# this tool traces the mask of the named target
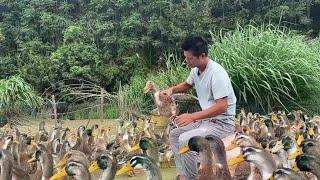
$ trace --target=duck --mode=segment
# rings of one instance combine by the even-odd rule
[[[287,168],[280,168],[276,169],[273,173],[273,176],[274,180],[306,180],[306,178],[297,173],[291,169]]]
[[[28,162],[28,163],[32,163],[37,161],[41,162],[40,163],[42,174],[42,180],[46,180],[50,178],[53,174],[53,159],[52,155],[43,144],[39,144],[38,143],[36,152],[34,153],[32,157]]]
[[[68,173],[68,163],[70,167],[70,168],[75,167],[72,169],[76,170],[83,169],[83,167],[86,167],[87,171],[88,170],[90,163],[88,159],[84,153],[80,151],[76,150],[69,150],[64,156],[57,164],[55,164],[54,168],[63,168],[55,174],[53,176],[51,179],[56,179],[61,178],[67,176],[72,176],[72,174]],[[73,162],[76,164],[69,164],[69,162]],[[88,173],[85,170],[84,174]],[[89,170],[88,172],[91,177]],[[79,175],[79,173],[76,174]],[[86,175],[85,177],[87,177]]]
[[[91,180],[92,178],[87,166],[81,162],[79,161],[71,161],[67,163],[66,167],[65,167],[50,178],[50,180],[57,180],[66,176],[73,178],[71,179],[80,180]]]
[[[116,174],[117,168],[117,160],[115,156],[108,153],[104,153],[100,155],[99,155],[94,162],[92,162],[89,168],[89,172],[92,173],[93,173],[99,170],[100,168],[102,171],[102,172],[99,179],[102,180],[113,180]]]
[[[116,175],[120,175],[131,171],[134,169],[144,169],[146,172],[147,180],[162,180],[162,176],[160,172],[160,170],[157,164],[153,159],[148,156],[144,154],[135,154],[137,155],[133,155],[129,160],[128,163],[119,170],[117,171]]]
[[[186,153],[189,151],[194,151],[198,153],[199,153],[200,163],[200,165],[198,173],[198,179],[201,180],[205,180],[216,179],[215,174],[212,167],[214,163],[213,160],[213,156],[209,142],[204,138],[199,136],[195,136],[195,137],[190,138],[187,145],[181,149],[178,153],[178,155],[181,155]],[[230,174],[230,178],[231,180],[231,176]]]
[[[158,166],[160,166],[159,159],[159,148],[157,143],[154,139],[147,137],[142,137],[137,145],[136,145],[129,150],[129,152],[137,151],[137,150],[141,149],[143,152],[145,154],[152,158],[157,162]]]
[[[0,168],[1,170],[0,179],[5,180],[12,180],[10,179],[19,180],[31,180],[31,179],[28,173],[21,169],[17,166],[14,166],[14,163],[12,154],[7,150],[0,150]]]
[[[155,83],[151,81],[147,81],[147,82],[144,88],[146,94],[147,93],[149,92],[153,93],[153,94],[157,108],[157,111],[158,115],[164,116],[170,120],[172,120],[178,115],[184,113],[191,113],[196,112],[201,110],[201,108],[197,97],[194,96],[189,94],[177,93],[173,94],[170,96],[161,92]]]
[[[171,97],[167,95],[165,95],[159,91],[155,83],[151,81],[147,81],[145,86],[144,89],[145,93],[153,93],[153,94],[157,108],[157,114],[168,118],[175,117],[173,116],[177,115],[177,107],[175,103]]]
[[[179,152],[180,154],[185,153],[190,150],[199,153],[200,161],[199,180],[211,179],[228,180],[232,179],[227,163],[226,156],[225,147],[223,141],[218,137],[213,135],[209,135],[205,137],[196,136],[189,139],[188,144],[188,145]],[[214,171],[212,170],[215,169]]]
[[[315,156],[304,154],[300,154],[302,155],[297,156],[295,160],[296,163],[294,167],[292,168],[296,171],[300,171],[298,170],[310,172],[316,176],[318,180],[319,178],[320,180],[320,158]]]
[[[89,167],[90,163],[87,157],[83,152],[76,150],[72,150],[68,151],[64,156],[63,159],[62,159],[56,164],[55,164],[54,168],[59,168],[64,166],[70,161],[79,161],[83,163],[85,165]]]
[[[298,155],[305,154],[312,155],[320,158],[320,142],[317,141],[312,139],[308,139],[303,141],[300,148],[295,152],[288,157],[288,161],[289,160],[295,159]]]
[[[271,150],[272,153],[276,153],[282,149],[286,151],[288,156],[290,156],[295,153],[298,149],[298,146],[294,138],[290,136],[285,136],[280,140],[276,143],[276,144]],[[287,165],[288,168],[292,168],[293,164],[294,164],[294,160],[288,160]]]
[[[248,146],[250,147],[242,147],[241,150],[244,160],[248,162],[254,163],[255,165],[259,170],[261,174],[263,180],[268,180],[271,176],[272,178],[273,173],[276,169],[277,168],[276,163],[269,152],[263,149],[258,148]]]

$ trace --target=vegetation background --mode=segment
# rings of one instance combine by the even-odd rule
[[[31,86],[34,97],[29,99],[33,106],[38,103],[36,96],[41,96],[49,109],[47,98],[54,93],[60,103],[57,111],[69,119],[90,118],[101,118],[99,107],[93,105],[101,103],[100,99],[108,96],[101,95],[99,88],[118,96],[118,101],[104,100],[104,117],[113,118],[123,115],[123,108],[135,112],[147,113],[153,108],[152,97],[143,93],[142,89],[147,80],[154,80],[161,88],[165,88],[183,80],[187,77],[189,70],[184,64],[180,44],[185,37],[191,34],[201,34],[211,40],[210,57],[222,64],[229,72],[239,101],[238,106],[257,112],[267,112],[273,110],[288,110],[301,108],[312,114],[320,113],[319,65],[320,45],[319,37],[320,21],[320,0],[314,0],[207,0],[203,1],[167,0],[60,0],[24,0],[18,1],[0,0],[0,78],[4,82],[13,78],[19,82],[14,85],[0,84],[0,89],[16,89],[21,82]],[[75,79],[81,79],[95,84],[98,88],[86,88],[93,96],[77,99],[70,97],[70,92],[66,93],[65,89],[75,88],[75,84],[84,84]],[[2,115],[12,111],[4,108],[8,94],[0,93],[0,104]],[[13,93],[22,97],[26,91],[21,88],[21,94]],[[21,106],[23,110],[29,106]],[[17,98],[10,101],[18,102]],[[83,92],[77,95],[84,96]],[[94,108],[82,108],[90,106]]]

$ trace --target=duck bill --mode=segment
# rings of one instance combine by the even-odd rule
[[[229,159],[228,166],[232,166],[240,163],[245,161],[245,160],[242,153],[240,154],[235,158],[230,160]]]
[[[314,130],[314,128],[308,128],[308,135],[312,137],[315,135]]]
[[[277,123],[278,121],[278,119],[277,115],[271,115],[271,120],[273,123]]]
[[[136,145],[131,148],[130,148],[129,152],[133,152],[141,149],[139,145],[140,144],[136,144]]]
[[[58,172],[51,177],[50,180],[57,180],[67,176],[67,173],[64,167],[63,169]]]
[[[37,160],[35,156],[35,154],[33,154],[31,159],[28,160],[27,163],[32,163],[37,161]]]
[[[302,154],[303,154],[302,148],[299,148],[299,149],[288,157],[288,160],[292,160],[296,158],[298,156]]]
[[[36,146],[38,146],[38,142],[37,144],[35,140],[32,140],[31,143],[31,145]]]
[[[116,175],[118,176],[133,170],[132,166],[130,165],[132,164],[127,164],[127,165],[123,167],[119,170],[117,171]]]
[[[299,135],[297,141],[297,145],[298,143],[299,147],[304,139],[303,135]]]
[[[92,132],[92,136],[95,137],[97,137],[99,133],[98,130],[94,130],[96,131]]]
[[[63,159],[59,161],[54,167],[55,168],[59,168],[66,165],[67,164],[67,160],[65,159]]]
[[[274,176],[272,174],[269,178],[269,180],[274,180]]]
[[[92,173],[93,173],[99,170],[100,168],[97,162],[98,161],[93,161],[90,166],[89,168],[89,172]]]
[[[300,171],[300,170],[297,165],[295,162],[292,168],[292,170],[296,172]]]
[[[228,145],[225,149],[225,151],[229,151],[234,149],[238,147],[238,145],[234,142],[230,142],[232,143]]]
[[[180,150],[178,153],[178,155],[181,155],[186,153],[190,151],[190,149],[188,145],[185,146],[181,149]]]

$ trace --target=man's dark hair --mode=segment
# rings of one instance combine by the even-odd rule
[[[204,37],[200,36],[193,35],[185,39],[185,40],[182,44],[181,48],[185,51],[191,51],[194,56],[198,57],[204,53],[207,57],[208,55],[208,43],[206,39]]]

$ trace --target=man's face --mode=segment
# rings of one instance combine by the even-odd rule
[[[196,67],[198,66],[200,62],[200,58],[193,55],[192,52],[188,51],[184,51],[185,61],[191,68]]]

